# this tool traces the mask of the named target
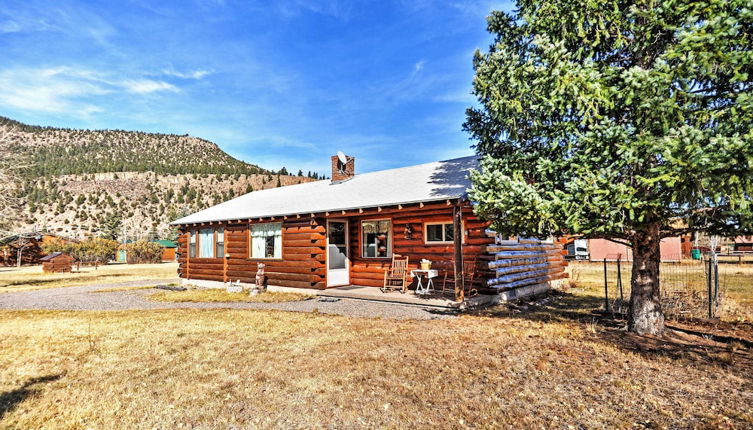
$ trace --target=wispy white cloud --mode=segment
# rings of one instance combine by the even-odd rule
[[[469,16],[482,17],[488,16],[492,10],[510,10],[515,3],[511,1],[487,0],[463,0],[450,3],[450,6],[460,12]]]
[[[57,2],[50,4],[45,3],[40,5],[28,4],[14,6],[12,0],[9,5],[5,5],[0,11],[0,33],[45,32],[54,32],[69,35],[80,35],[87,39],[92,39],[102,46],[111,46],[109,39],[117,33],[115,27],[101,17],[97,10],[83,7],[73,7]]]
[[[9,7],[4,7],[0,12],[0,33],[8,33],[31,32],[51,30],[55,28],[45,17],[39,14],[17,8]]]
[[[100,107],[88,101],[84,101],[79,99],[108,94],[111,90],[93,81],[81,79],[73,75],[67,74],[65,68],[43,68],[39,69],[13,69],[0,71],[0,105],[29,111],[52,112],[56,113],[67,112],[80,116],[85,116],[101,111]]]
[[[163,75],[175,77],[183,79],[193,79],[197,80],[202,79],[207,76],[214,72],[210,70],[199,69],[185,72],[177,71],[171,68],[167,68],[160,71]]]
[[[141,79],[137,80],[125,80],[120,84],[128,91],[134,93],[144,94],[162,91],[178,92],[179,90],[177,87],[169,83],[162,81],[158,81],[147,79]]]
[[[296,16],[303,12],[306,12],[333,17],[347,22],[352,17],[354,3],[350,1],[328,0],[288,0],[286,1],[278,2],[277,6],[279,11],[283,16],[288,18]]]
[[[8,20],[6,21],[0,22],[0,33],[13,33],[22,31],[23,28],[21,24],[16,21],[12,20]]]
[[[179,88],[167,82],[140,78],[124,78],[89,69],[70,67],[42,67],[40,68],[16,68],[0,69],[0,106],[28,111],[71,114],[78,117],[85,117],[104,110],[102,106],[108,103],[104,96],[112,97],[128,93],[142,95],[161,91],[180,92]]]
[[[414,64],[414,68],[411,78],[415,77],[416,75],[422,71],[426,63],[425,59],[420,61]]]
[[[435,96],[433,100],[440,102],[460,103],[468,105],[468,104],[472,104],[477,102],[476,98],[470,92],[470,88],[463,88],[458,90],[450,92],[443,93]]]

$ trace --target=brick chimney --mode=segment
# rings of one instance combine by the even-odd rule
[[[343,181],[351,178],[355,175],[355,171],[354,164],[355,158],[346,155],[347,163],[343,164],[339,159],[337,155],[331,156],[331,165],[332,169],[331,180],[333,182]]]

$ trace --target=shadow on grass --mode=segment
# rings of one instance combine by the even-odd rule
[[[496,318],[521,318],[546,323],[579,323],[591,326],[597,339],[610,345],[651,358],[662,357],[685,361],[694,365],[717,365],[737,368],[753,378],[753,325],[745,323],[734,323],[702,320],[668,321],[666,325],[667,329],[663,336],[640,336],[627,331],[627,320],[622,316],[603,311],[603,299],[597,296],[580,295],[551,291],[547,296],[530,301],[503,304],[497,307],[470,312],[473,315]]]
[[[30,379],[18,388],[6,392],[0,393],[0,420],[2,420],[7,413],[12,411],[19,404],[32,395],[40,391],[40,384],[52,382],[57,380],[63,376],[61,372],[60,374],[43,376]]]
[[[497,318],[523,318],[543,322],[567,322],[598,323],[603,326],[616,327],[625,326],[626,322],[602,311],[603,300],[597,296],[583,295],[574,295],[553,290],[545,297],[541,297],[531,301],[524,300],[502,304],[498,306],[469,312],[469,314]]]

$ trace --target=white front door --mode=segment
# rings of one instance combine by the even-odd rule
[[[349,284],[349,269],[350,263],[349,259],[348,238],[348,221],[327,221],[327,286],[340,286]]]

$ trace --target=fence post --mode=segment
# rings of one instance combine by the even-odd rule
[[[714,299],[715,309],[718,308],[719,304],[719,281],[718,260],[715,254],[714,259]]]
[[[622,307],[624,303],[623,287],[621,271],[621,254],[618,254],[617,267],[617,284],[619,289],[620,297],[620,312],[622,311]]]
[[[707,289],[708,295],[708,318],[712,318],[712,302],[713,298],[712,293],[712,273],[713,269],[711,256],[708,259]]]
[[[608,313],[610,309],[609,303],[608,292],[608,284],[607,265],[607,261],[606,256],[603,261],[604,269],[604,279],[605,301],[605,309]]]

